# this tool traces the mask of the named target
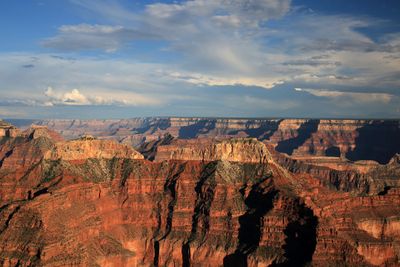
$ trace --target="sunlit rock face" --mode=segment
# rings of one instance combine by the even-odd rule
[[[136,151],[132,148],[126,145],[116,143],[115,141],[107,140],[82,140],[77,140],[57,143],[53,149],[44,154],[44,159],[49,160],[57,160],[61,159],[69,161],[74,160],[99,159],[125,158],[130,159],[144,159],[143,155]]]
[[[156,161],[171,160],[171,159],[178,160],[189,160],[210,161],[221,160],[235,162],[265,163],[272,158],[265,144],[254,139],[240,139],[216,140],[200,138],[202,139],[194,139],[189,141],[185,140],[176,140],[166,145],[159,145],[155,159]]]
[[[191,140],[177,140],[171,135],[164,135],[141,147],[146,157],[129,146],[89,136],[66,142],[58,135],[44,127],[35,127],[12,137],[2,138],[0,144],[0,263],[4,266],[308,266],[398,266],[400,257],[399,215],[400,211],[399,160],[396,154],[387,165],[364,162],[354,163],[338,158],[306,158],[274,152],[274,144],[247,138],[202,138]],[[315,129],[315,120],[302,127]],[[189,121],[177,120],[173,123],[188,125]]]
[[[19,129],[18,129],[12,125],[4,121],[0,120],[0,138],[9,137],[13,138],[17,136],[20,132]]]

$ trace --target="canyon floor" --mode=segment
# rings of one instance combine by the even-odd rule
[[[0,265],[5,266],[280,266],[400,266],[400,121],[394,120],[219,119],[192,118],[144,118],[127,120],[82,120],[12,121],[22,129],[0,122]]]

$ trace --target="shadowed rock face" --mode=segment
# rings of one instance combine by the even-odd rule
[[[289,139],[278,142],[276,149],[278,152],[282,152],[287,154],[292,155],[295,149],[297,149],[302,145],[306,142],[305,141],[311,137],[311,135],[317,131],[319,122],[318,120],[309,120],[311,121],[306,121],[302,124],[300,126],[297,130],[297,136]],[[314,152],[311,147],[310,150],[310,154],[314,154]]]
[[[341,153],[340,154],[340,149],[338,147],[334,146],[331,147],[325,150],[325,155],[329,157],[340,157]]]
[[[206,134],[214,129],[215,129],[215,124],[216,124],[215,120],[206,121],[208,120],[206,120],[202,120],[188,126],[184,126],[179,129],[179,137],[183,139],[188,139],[195,138],[200,134]]]
[[[361,160],[374,160],[382,164],[387,163],[396,153],[400,153],[399,120],[330,120],[326,119],[318,120],[294,119],[243,119],[189,118],[136,118],[138,119],[118,120],[54,120],[34,121],[34,123],[48,127],[60,133],[68,139],[73,139],[85,134],[90,134],[103,139],[114,139],[120,142],[138,147],[147,142],[161,140],[166,134],[183,139],[204,138],[250,137],[268,141],[275,147],[277,151],[297,156],[342,156],[354,161]]]
[[[275,197],[279,192],[270,187],[269,183],[263,180],[256,184],[253,185],[248,195],[245,199],[245,203],[248,208],[247,212],[239,217],[240,228],[238,234],[238,244],[235,252],[224,257],[224,266],[247,266],[248,258],[247,260],[248,255],[255,252],[259,246],[262,234],[262,221],[264,217],[273,207],[273,202]]]
[[[191,145],[192,153],[178,153],[179,157],[171,157],[153,161],[144,160],[140,154],[131,148],[109,140],[95,140],[88,138],[72,141],[54,140],[52,132],[44,128],[27,131],[16,138],[7,138],[0,147],[0,265],[7,266],[309,266],[399,266],[400,191],[394,182],[379,193],[363,194],[350,177],[341,177],[341,183],[350,185],[345,190],[324,185],[321,173],[333,171],[325,166],[321,172],[314,163],[298,161],[270,150],[267,145],[252,139],[176,141],[171,139],[150,146],[155,158],[174,147],[174,152]],[[397,180],[399,160],[397,155],[387,164],[372,167],[362,175],[370,175],[364,181],[369,187],[379,180],[378,172],[388,179]]]
[[[386,164],[396,153],[400,153],[400,121],[373,121],[357,130],[358,134],[357,138],[355,140],[355,148],[347,153],[346,157],[351,160],[374,160],[382,164]]]

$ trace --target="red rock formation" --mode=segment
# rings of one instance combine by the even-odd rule
[[[10,124],[0,120],[0,139],[4,137],[9,137],[13,138],[17,136],[20,132],[19,129],[18,129]]]
[[[60,133],[67,138],[76,138],[84,134],[91,134],[102,139],[115,139],[120,142],[138,147],[144,143],[162,139],[165,134],[184,139],[204,137],[213,138],[252,137],[262,141],[267,140],[280,152],[298,157],[321,156],[331,156],[345,158],[352,160],[374,160],[385,165],[396,153],[400,153],[400,142],[398,136],[400,135],[399,120],[337,120],[279,119],[242,119],[188,118],[139,118],[126,120],[58,120],[36,121],[35,123],[46,126]]]
[[[173,160],[191,160],[208,161],[223,160],[235,162],[265,163],[272,158],[266,146],[255,139],[238,139],[216,140],[201,138],[197,139],[187,140],[175,140],[168,144],[158,146],[154,161]]]
[[[215,141],[178,141],[158,146],[155,157],[175,147],[179,151],[176,158],[155,162],[145,160],[131,148],[110,141],[86,139],[67,142],[52,140],[50,131],[36,129],[20,137],[8,140],[0,146],[0,265],[7,266],[248,266],[301,266],[310,263],[314,266],[399,266],[400,190],[393,186],[378,194],[364,195],[351,186],[346,193],[327,186],[311,171],[289,171],[281,166],[277,156],[271,157],[266,145],[251,139]],[[385,170],[388,177],[396,174],[398,161],[396,156],[389,165],[374,167],[374,171]],[[184,150],[188,145],[194,146],[191,154]],[[315,168],[309,163],[308,170]]]
[[[58,133],[48,129],[46,126],[42,126],[32,125],[31,127],[23,132],[22,135],[31,139],[37,139],[41,137],[52,140],[58,142],[63,140],[63,137],[59,134]]]
[[[103,140],[76,140],[72,141],[60,142],[55,145],[54,149],[47,151],[44,155],[44,160],[57,160],[62,159],[67,161],[76,160],[84,160],[92,158],[110,159],[115,158],[142,159],[144,159],[143,155],[126,145],[116,143],[115,141]]]

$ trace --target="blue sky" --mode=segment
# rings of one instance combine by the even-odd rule
[[[65,0],[2,0],[0,4],[0,107],[0,118],[124,118],[144,116],[288,117],[381,118],[400,118],[400,2],[396,0],[317,0],[193,0],[189,1]]]

